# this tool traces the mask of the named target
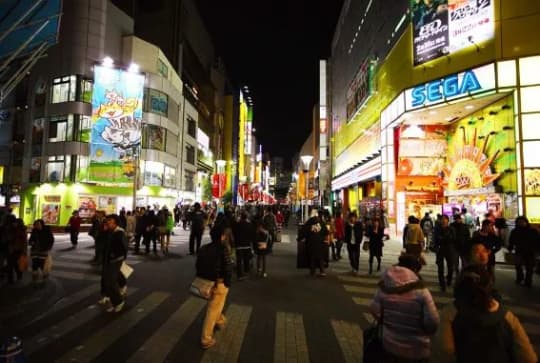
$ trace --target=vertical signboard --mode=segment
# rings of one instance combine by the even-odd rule
[[[419,65],[426,62],[462,49],[469,46],[475,46],[494,37],[494,9],[493,0],[411,0],[411,12],[413,31],[414,64]]]
[[[94,86],[92,98],[92,124],[90,144],[90,159],[88,177],[88,181],[118,184],[134,182],[136,159],[140,149],[141,139],[142,107],[144,87],[144,75],[106,67],[96,66],[94,70]]]

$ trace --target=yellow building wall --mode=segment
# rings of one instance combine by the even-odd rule
[[[374,75],[375,93],[367,103],[360,116],[348,123],[343,125],[333,136],[335,151],[332,155],[336,157],[349,147],[368,128],[378,121],[381,113],[402,91],[419,84],[467,69],[492,62],[496,60],[513,58],[540,53],[540,38],[538,34],[538,24],[540,24],[540,1],[514,0],[503,0],[495,2],[495,35],[493,40],[478,44],[479,48],[474,45],[449,55],[425,63],[413,68],[412,26],[410,23],[401,37],[385,59],[381,61]],[[351,160],[350,164],[340,169],[346,169],[354,165],[359,160]],[[360,160],[363,155],[358,155]]]

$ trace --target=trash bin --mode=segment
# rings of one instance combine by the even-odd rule
[[[0,347],[0,363],[26,363],[27,361],[24,355],[22,347],[22,341],[17,337],[12,337],[5,340]]]

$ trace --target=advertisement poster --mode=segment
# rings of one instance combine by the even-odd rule
[[[490,39],[494,38],[494,15],[493,0],[411,0],[411,13],[413,28],[414,65],[419,65],[426,62],[462,49],[469,46],[473,46]]]
[[[83,219],[88,219],[92,218],[95,214],[97,207],[95,197],[89,196],[81,196],[79,199],[79,216]]]
[[[104,211],[106,215],[116,213],[116,197],[103,196],[99,196],[98,199],[98,209]]]
[[[60,205],[58,204],[46,203],[42,205],[41,217],[45,223],[46,224],[57,225],[59,222],[60,209]]]
[[[540,169],[526,169],[524,170],[525,176],[525,194],[527,195],[538,196],[540,195]]]
[[[146,125],[146,137],[145,144],[146,148],[161,151],[165,151],[165,140],[164,129],[158,126],[154,125]]]
[[[92,98],[92,124],[90,148],[90,161],[88,177],[89,181],[110,183],[115,184],[132,183],[135,173],[135,161],[140,149],[141,139],[141,127],[144,81],[143,75],[101,66],[94,66],[94,86]]]
[[[418,65],[441,56],[449,53],[449,36],[448,13],[448,0],[412,0],[411,5],[411,9],[413,29],[414,64]]]
[[[445,162],[443,158],[399,158],[398,169],[397,176],[437,176],[443,169],[445,165]]]

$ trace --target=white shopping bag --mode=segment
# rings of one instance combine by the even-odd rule
[[[133,272],[134,271],[132,267],[131,267],[124,261],[121,266],[120,271],[125,278],[127,279]]]

